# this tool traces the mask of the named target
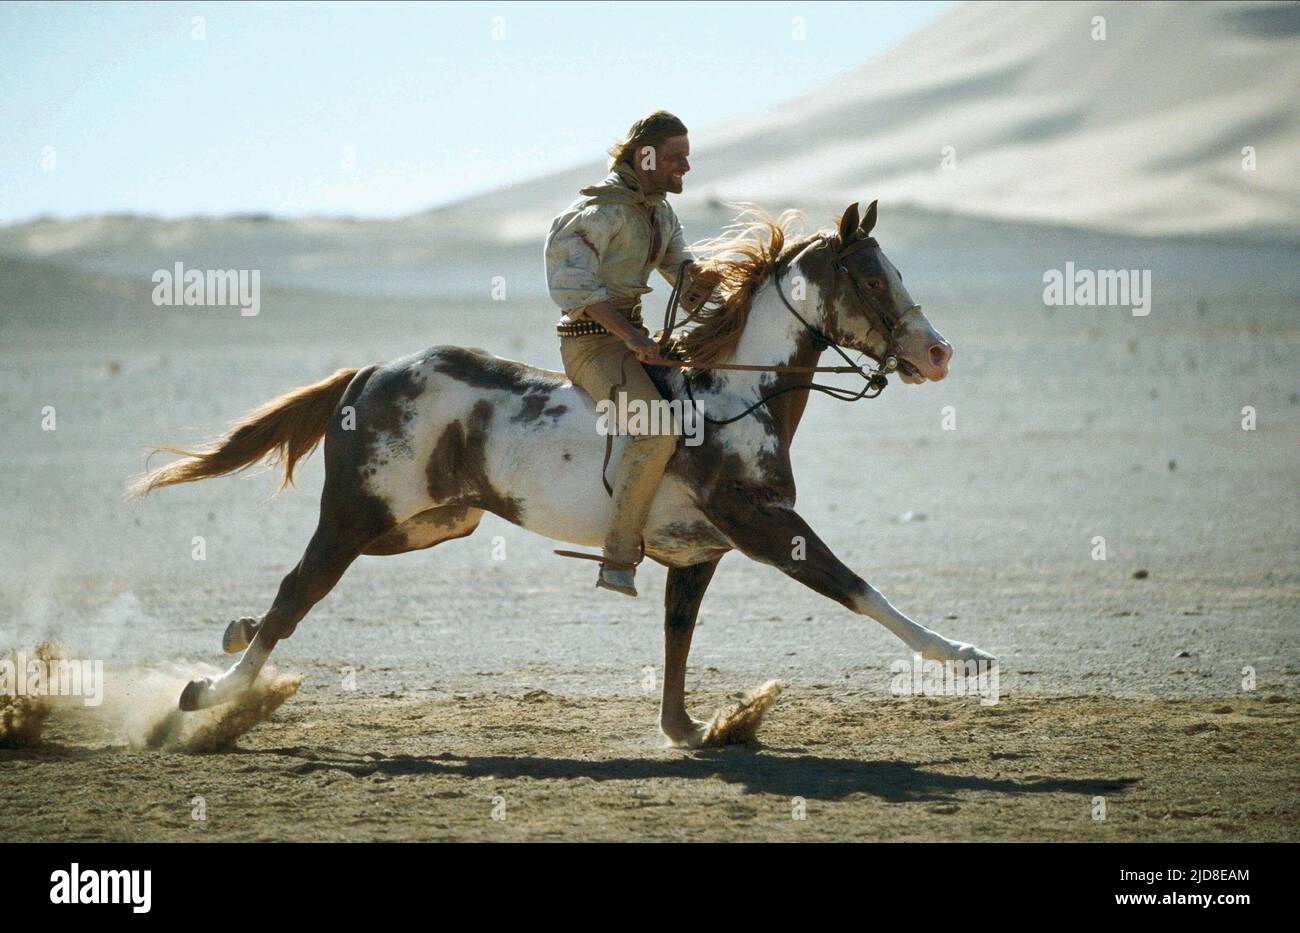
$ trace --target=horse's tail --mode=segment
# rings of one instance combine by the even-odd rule
[[[263,405],[236,422],[224,435],[205,447],[193,450],[169,446],[158,447],[154,452],[166,452],[181,455],[181,459],[142,475],[130,486],[129,497],[138,499],[158,488],[225,475],[248,467],[270,455],[272,463],[282,466],[284,475],[281,489],[291,484],[296,463],[314,450],[324,436],[332,414],[359,369],[343,369],[318,383],[293,390]]]

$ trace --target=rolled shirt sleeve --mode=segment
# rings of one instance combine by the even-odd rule
[[[675,286],[681,263],[688,260],[694,261],[698,258],[686,245],[683,228],[674,213],[672,217],[673,230],[666,249],[658,267],[661,274],[671,285]]]
[[[571,318],[581,317],[580,309],[599,302],[611,300],[613,296],[599,276],[601,263],[621,223],[620,212],[612,204],[595,204],[579,210],[567,211],[555,219],[547,239],[545,253],[548,290],[553,301]]]

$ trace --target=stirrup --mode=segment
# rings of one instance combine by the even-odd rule
[[[606,562],[601,564],[596,584],[596,588],[604,588],[633,598],[638,595],[634,579],[635,565],[620,563]]]
[[[555,549],[554,553],[560,556],[598,561],[604,566],[608,565],[612,569],[618,569],[635,570],[645,559],[645,545],[644,538],[641,538],[639,546],[640,554],[635,562],[629,563],[609,560],[602,554],[591,554],[583,552]]]

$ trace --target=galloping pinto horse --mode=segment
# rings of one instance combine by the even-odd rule
[[[769,371],[649,368],[665,399],[693,398],[712,419],[700,446],[679,445],[651,508],[643,534],[645,555],[669,568],[665,598],[665,662],[659,726],[672,744],[690,746],[707,741],[705,724],[689,716],[685,701],[686,664],[700,603],[722,556],[733,549],[771,566],[859,614],[875,619],[928,661],[994,661],[990,654],[948,639],[910,619],[839,560],[797,512],[789,450],[810,392],[797,368],[812,368],[827,345],[857,350],[880,362],[892,358],[904,382],[944,379],[953,350],[914,304],[898,273],[870,234],[877,218],[874,201],[860,223],[857,203],[845,210],[837,230],[788,241],[784,224],[764,218],[737,221],[734,236],[705,259],[723,276],[719,293],[675,346],[690,362],[758,364]],[[224,674],[190,682],[179,701],[186,712],[236,699],[252,685],[272,650],[331,589],[356,557],[418,550],[473,533],[486,510],[550,539],[599,548],[613,510],[599,483],[606,455],[593,400],[561,374],[470,349],[443,345],[380,365],[342,370],[322,382],[292,391],[246,416],[209,447],[195,451],[165,448],[184,457],[142,477],[134,492],[231,473],[269,456],[282,462],[288,485],[296,462],[324,439],[325,477],[318,525],[298,565],[286,575],[266,615],[229,623],[223,647],[242,656]],[[616,470],[625,437],[615,437],[611,465]],[[729,416],[770,397],[746,416],[726,423]],[[796,538],[805,542],[801,559],[794,557]]]

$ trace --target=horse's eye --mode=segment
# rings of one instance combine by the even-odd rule
[[[867,280],[868,287],[873,290],[882,290],[884,287],[884,282],[880,278],[872,277]]]

